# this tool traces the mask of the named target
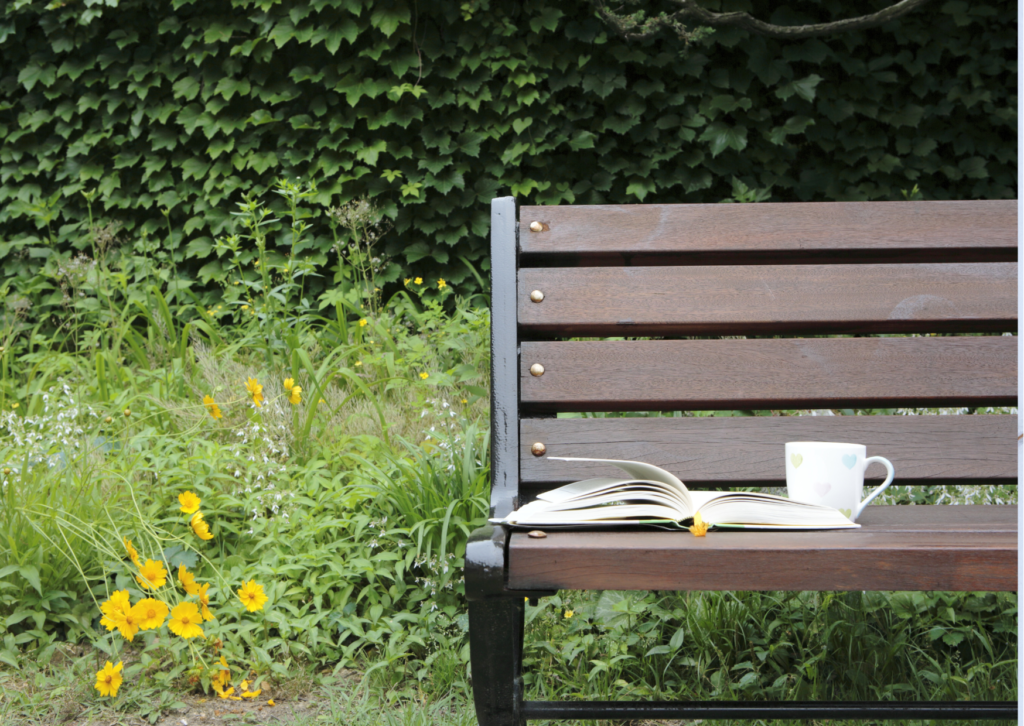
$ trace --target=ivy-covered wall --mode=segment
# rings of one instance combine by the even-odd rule
[[[177,273],[207,300],[216,298],[221,271],[213,240],[231,229],[234,206],[247,191],[271,202],[273,181],[281,176],[315,180],[324,205],[369,195],[396,221],[385,242],[397,263],[388,274],[442,274],[462,290],[476,284],[460,256],[485,271],[490,198],[511,193],[530,203],[710,202],[730,197],[736,188],[769,189],[771,201],[898,199],[916,184],[923,199],[1008,198],[1016,196],[1016,8],[995,0],[940,0],[881,28],[785,44],[724,30],[688,51],[674,36],[637,44],[611,37],[583,0],[7,0],[0,10],[0,278],[30,279],[48,259],[84,246],[85,192],[95,192],[93,210],[99,219],[120,221],[133,238],[145,231],[177,262]],[[747,10],[778,23],[835,19],[870,11],[891,1],[801,0],[779,9],[777,0],[735,1],[714,7]],[[321,228],[303,250],[329,269],[334,262],[329,235]]]

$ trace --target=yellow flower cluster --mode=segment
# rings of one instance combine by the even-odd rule
[[[256,379],[249,377],[246,383],[246,389],[253,399],[253,403],[258,407],[261,407],[264,397],[262,393],[263,387]]]
[[[163,601],[154,597],[144,597],[132,605],[128,588],[114,592],[100,605],[101,623],[108,631],[116,630],[130,642],[139,631],[159,629],[166,622],[169,631],[186,640],[205,636],[202,623],[216,619],[210,608],[209,583],[198,583],[185,564],[179,564],[176,580],[187,598],[194,597],[195,601],[181,598],[173,590],[168,594],[180,601],[173,608]],[[138,571],[134,578],[143,589],[155,591],[167,585],[168,574],[163,562],[146,559],[145,564],[129,538],[123,537],[122,542],[128,557]],[[192,515],[190,522],[197,535],[205,539],[212,538],[199,510],[201,500],[194,492],[184,492],[178,497],[182,512]],[[115,696],[122,682],[122,662],[114,666],[108,661],[96,674],[96,689],[104,696]],[[254,580],[248,580],[235,593],[249,613],[262,610],[269,598]],[[242,681],[240,697],[232,696],[234,688],[226,688],[231,673],[222,655],[221,662],[223,669],[214,676],[213,685],[222,698],[255,698],[260,695],[260,688],[250,692],[247,681]]]

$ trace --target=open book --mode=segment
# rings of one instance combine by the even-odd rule
[[[740,492],[689,491],[679,479],[661,468],[640,462],[581,458],[550,457],[557,460],[612,464],[623,470],[630,478],[593,478],[575,482],[541,494],[534,501],[491,523],[527,527],[645,524],[684,529],[683,521],[692,519],[697,511],[710,526],[734,529],[836,529],[860,527],[833,507],[799,502],[770,494]]]

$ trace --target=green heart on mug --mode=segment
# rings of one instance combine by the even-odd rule
[[[791,461],[794,467],[795,468],[799,468],[803,461],[803,455],[796,453],[791,454]]]
[[[840,508],[838,511],[848,518],[848,519],[851,518],[852,513],[852,509],[846,509]]]

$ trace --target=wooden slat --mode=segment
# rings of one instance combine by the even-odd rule
[[[525,261],[560,255],[624,258],[635,264],[656,263],[656,256],[706,257],[715,264],[726,258],[732,264],[783,257],[814,259],[907,259],[942,261],[1015,261],[1017,256],[1016,227],[1017,204],[1012,200],[876,202],[666,205],[550,206],[520,208],[521,248]],[[534,220],[547,226],[541,233],[527,231]]]
[[[816,333],[1004,332],[1016,330],[1017,296],[1017,265],[1013,263],[768,266],[529,268],[521,270],[518,287],[518,316],[523,335],[537,333],[574,336],[750,335]],[[530,301],[530,293],[537,289],[545,295],[540,303]]]
[[[1016,403],[1016,340],[1012,337],[970,337],[934,338],[835,338],[742,340],[522,342],[520,365],[520,395],[522,405],[540,411],[832,408],[838,407],[881,408],[904,406],[1011,405]],[[530,367],[539,363],[546,369],[542,376],[531,376]]]
[[[711,532],[701,539],[684,532],[619,531],[615,532],[549,532],[546,539],[534,539],[517,532],[510,537],[508,588],[515,590],[573,589],[651,590],[896,590],[1015,591],[1017,587],[1017,510],[1012,506],[923,506],[869,507],[861,517],[859,530],[799,532]]]
[[[596,476],[621,476],[615,467],[552,460],[551,457],[605,458],[644,461],[671,471],[689,486],[779,486],[785,483],[784,444],[789,441],[835,441],[865,444],[869,455],[887,456],[894,463],[897,484],[1017,483],[1016,415],[835,416],[708,418],[521,419],[520,426],[520,491],[539,491],[558,484]],[[884,466],[871,464],[866,477],[880,481],[885,475]],[[547,447],[544,457],[533,456],[530,446],[539,441]]]

